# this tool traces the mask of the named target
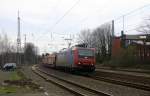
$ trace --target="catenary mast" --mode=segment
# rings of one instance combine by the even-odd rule
[[[21,55],[20,57],[21,49],[21,41],[20,28],[20,21],[19,10],[18,12],[18,18],[17,16],[18,24],[18,28],[17,41],[17,65],[20,66],[21,64]]]

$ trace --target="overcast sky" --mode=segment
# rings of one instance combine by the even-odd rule
[[[69,38],[71,33],[72,38],[76,38],[77,35],[81,30],[89,28],[89,29],[93,29],[99,26],[104,23],[109,21],[115,18],[117,18],[131,11],[146,5],[150,4],[150,0],[0,0],[0,24],[1,34],[6,33],[8,33],[7,34],[11,41],[16,42],[17,30],[17,12],[19,9],[21,21],[21,29],[22,45],[23,47],[24,38],[24,34],[28,35],[27,36],[27,42],[32,42],[36,44],[40,49],[40,53],[44,52],[57,51],[61,48],[66,47],[67,45],[66,40],[65,42],[64,38]],[[130,22],[132,26],[135,25],[137,19],[133,20],[133,18],[135,19],[135,16],[139,18],[139,15],[142,19],[145,15],[150,15],[150,6],[146,7],[146,8],[136,12],[130,15],[133,17],[129,16],[127,21],[128,22]],[[73,5],[74,7],[65,16],[64,18],[60,20],[60,19]],[[121,29],[121,23],[117,23],[119,24],[115,26],[120,26]],[[117,21],[115,22],[120,22],[123,20],[121,19]],[[55,24],[59,19],[59,23]],[[132,28],[125,27],[129,29],[133,29]],[[116,32],[114,33],[118,34],[120,33]],[[128,32],[129,33],[133,34],[131,33],[133,32]],[[141,22],[141,20],[138,21]],[[140,14],[145,14],[143,15]],[[129,23],[127,24],[130,25]]]

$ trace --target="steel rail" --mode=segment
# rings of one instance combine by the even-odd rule
[[[116,77],[114,78],[110,76],[111,77],[107,77],[99,75],[100,76],[96,75],[97,76],[91,75],[93,76],[85,76],[96,80],[107,82],[109,82],[115,84],[126,86],[134,88],[143,90],[148,91],[150,91],[150,86],[145,84],[139,83],[135,81],[136,82],[131,82],[128,80],[124,81],[126,80],[117,79]],[[112,74],[113,74],[113,73],[112,72]]]
[[[79,93],[64,86],[60,84],[55,82],[55,81],[48,79],[45,77],[40,73],[35,70],[32,70],[33,72],[48,82],[50,82],[60,87],[65,89],[70,92],[76,95],[77,96],[86,96],[84,95]]]
[[[37,67],[34,71],[33,69],[34,73],[36,70],[36,75],[37,73],[39,76],[47,80],[48,82],[49,80],[47,78],[41,75],[39,75],[39,73],[37,71],[38,71],[45,74],[49,76],[57,79],[62,81],[73,85],[88,91],[98,95],[99,96],[112,96],[109,94],[105,93],[98,90],[92,89],[81,85],[76,83],[74,83],[70,81],[66,80],[54,75],[54,74],[47,73],[47,72],[42,70],[38,68]],[[50,80],[50,82],[52,82],[68,90],[69,91],[70,91],[77,95],[82,96],[87,96],[83,94],[75,91],[71,89],[71,90],[65,87],[64,85],[56,83],[56,82]]]

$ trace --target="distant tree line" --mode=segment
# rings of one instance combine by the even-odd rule
[[[2,66],[6,63],[17,63],[17,48],[16,44],[11,41],[8,37],[7,34],[0,34],[0,66]],[[21,62],[20,61],[21,65],[26,64],[37,64],[38,62],[38,48],[32,43],[26,43],[26,46],[25,46],[21,48],[21,52],[19,53],[18,53],[20,57],[21,58],[19,58]]]

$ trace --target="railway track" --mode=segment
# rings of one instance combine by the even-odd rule
[[[138,73],[150,74],[150,71],[148,70],[136,69],[121,69],[117,68],[117,69],[106,68],[100,67],[102,68],[98,68],[96,69],[97,71],[103,69],[101,70],[106,70],[119,71],[131,72]]]
[[[105,82],[109,82],[115,84],[126,86],[132,87],[138,89],[144,90],[146,91],[150,91],[150,78],[143,78],[136,76],[134,77],[133,75],[133,77],[129,75],[118,74],[107,72],[109,73],[105,72],[96,72],[95,74],[89,75],[87,76],[90,78],[97,80],[103,81]]]
[[[49,82],[51,82],[65,89],[74,94],[78,96],[112,96],[109,94],[107,94],[98,90],[92,89],[85,86],[79,85],[81,84],[74,83],[72,82],[58,77],[54,74],[47,73],[47,72],[38,68],[34,66],[33,68],[32,66],[32,70],[38,75],[44,79]]]

